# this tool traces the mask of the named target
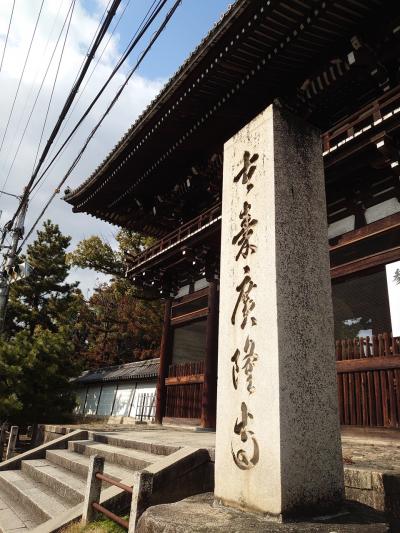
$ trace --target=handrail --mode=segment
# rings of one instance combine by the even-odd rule
[[[115,486],[116,486],[129,493],[132,494],[133,490],[132,487],[130,487],[124,484],[120,483],[105,475],[100,473],[96,473],[96,478],[104,481]]]
[[[178,243],[189,236],[193,233],[202,229],[208,224],[209,224],[216,220],[221,213],[222,204],[220,202],[209,209],[205,211],[195,218],[181,226],[161,239],[154,245],[135,256],[127,254],[128,261],[130,265],[130,270],[131,270],[141,263],[146,261],[173,245]]]
[[[133,496],[133,489],[132,487],[115,480],[104,474],[104,468],[105,458],[96,454],[91,456],[89,465],[86,490],[82,513],[82,524],[85,525],[93,522],[97,517],[97,513],[103,514],[117,524],[129,530],[129,522],[103,506],[100,503],[102,485],[102,481],[119,488]]]
[[[103,514],[119,525],[127,529],[129,528],[129,522],[120,517],[111,511],[110,511],[101,505],[95,502],[93,502],[92,507],[97,511]]]
[[[398,86],[379,98],[371,102],[350,116],[346,118],[322,134],[323,151],[328,152],[333,148],[332,143],[334,139],[339,142],[341,135],[345,134],[342,141],[344,143],[346,139],[353,137],[369,129],[374,125],[381,123],[388,114],[392,115],[396,107],[400,107],[400,92]],[[369,120],[365,127],[361,127],[363,122]],[[356,132],[355,129],[359,124],[360,130]]]

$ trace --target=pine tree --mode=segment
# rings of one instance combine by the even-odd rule
[[[47,422],[62,422],[64,417],[72,412],[75,402],[74,396],[69,380],[77,375],[78,369],[73,357],[75,349],[68,328],[61,327],[57,333],[37,327],[32,335],[27,331],[21,331],[8,342],[0,345],[0,420],[7,420],[16,424]]]
[[[71,239],[61,233],[57,225],[48,220],[44,224],[42,229],[38,231],[36,240],[28,246],[26,258],[20,258],[27,261],[33,269],[32,275],[11,285],[10,298],[6,320],[6,332],[11,336],[21,330],[28,330],[31,336],[37,326],[56,332],[59,325],[73,320],[73,315],[77,312],[75,299],[79,298],[76,288],[78,284],[71,284],[66,282],[70,268],[66,261],[66,251]]]
[[[5,334],[0,342],[0,421],[5,420],[17,423],[62,422],[65,415],[72,412],[74,404],[74,396],[69,379],[79,374],[79,351],[85,344],[86,332],[84,323],[81,319],[86,309],[86,304],[81,293],[77,288],[78,283],[67,283],[70,267],[66,261],[66,250],[70,242],[70,237],[63,235],[57,225],[46,221],[32,244],[28,246],[26,257],[20,259],[28,261],[33,270],[30,276],[11,285],[9,305],[7,310]]]

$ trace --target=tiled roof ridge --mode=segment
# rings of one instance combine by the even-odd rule
[[[250,0],[234,0],[228,7],[226,11],[222,14],[220,18],[212,27],[206,35],[187,58],[163,86],[160,91],[146,107],[126,132],[110,151],[104,159],[95,169],[90,176],[77,187],[64,196],[64,200],[69,201],[87,187],[91,183],[95,180],[97,174],[106,164],[112,161],[114,157],[118,155],[116,152],[120,150],[131,135],[150,114],[153,108],[155,108],[158,102],[164,98],[168,92],[175,84],[183,73],[185,69],[196,65],[194,59],[202,53],[206,44],[210,44],[211,40],[217,32],[224,26],[233,10],[233,8],[245,3],[252,1]]]
[[[89,369],[86,370],[81,374],[86,373],[91,373],[105,371],[110,371],[128,367],[132,365],[137,365],[154,363],[159,361],[159,357],[156,357],[156,358],[140,360],[138,361],[133,361],[126,363],[124,363],[117,365],[106,366],[97,368]]]

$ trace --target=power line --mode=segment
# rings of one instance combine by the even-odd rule
[[[41,14],[44,2],[44,0],[42,0],[39,12],[37,17],[32,36],[28,50],[23,67],[19,80],[17,88],[7,122],[0,146],[0,152],[1,152],[8,129],[10,122],[14,109],[15,104],[19,93],[19,91],[25,71],[26,66],[28,61],[32,46]]]
[[[87,86],[91,79],[103,55],[109,44],[111,39],[119,24],[129,5],[131,0],[128,0],[123,9],[113,29],[108,38],[106,43],[93,68],[90,74],[87,79],[83,88],[75,102],[69,114],[60,131],[60,137],[70,121],[73,114],[82,96],[85,91]],[[153,5],[156,4],[154,0]]]
[[[7,31],[4,47],[2,56],[0,64],[0,73],[2,68],[4,58],[5,56],[8,40],[10,30],[13,16],[15,4],[15,0],[13,0],[13,3],[10,18]]]
[[[113,0],[109,0],[109,1],[99,21],[98,25],[86,52],[85,57],[89,54],[91,47],[92,47],[97,34],[100,29],[104,19],[106,15],[109,10],[110,5],[112,1]],[[75,85],[76,82],[85,63],[85,59],[83,59],[83,60],[72,85]]]
[[[150,18],[142,29],[130,43],[122,56],[114,68],[112,72],[100,90],[90,104],[85,112],[81,117],[61,146],[41,174],[38,179],[32,190],[37,186],[51,166],[69,142],[75,133],[96,103],[120,67],[128,57],[130,53],[139,41],[162,9],[168,0],[159,0],[158,4],[151,14]]]
[[[51,105],[58,76],[60,68],[64,53],[66,43],[68,36],[72,18],[76,4],[76,0],[72,0],[70,8],[70,12],[69,19],[64,40],[56,72],[54,79],[50,96],[40,137],[33,166],[32,171],[34,170],[39,152],[43,137],[44,132],[47,122],[49,112]],[[67,17],[68,19],[68,12]]]
[[[111,39],[113,34],[117,27],[124,13],[130,2],[130,0],[128,1],[115,26],[92,71],[70,113],[60,132],[61,135],[71,118],[74,111],[94,72]],[[56,155],[52,160],[49,166],[45,170],[39,178],[37,183],[32,188],[32,192],[37,187],[36,192],[32,199],[35,198],[38,192],[47,178],[47,177],[43,179],[45,173],[48,171],[49,167],[55,160],[66,148],[70,142],[76,130],[71,132],[72,134],[66,140],[60,148]],[[120,56],[120,60],[125,55],[134,39],[145,23],[151,12],[152,17],[155,11],[152,11],[157,0],[154,0],[152,4],[146,13],[128,45]],[[86,117],[81,117],[82,121]],[[80,123],[76,126],[79,127]],[[108,83],[107,79],[106,83]]]
[[[100,126],[115,104],[134,73],[140,65],[166,26],[183,0],[176,0],[175,3],[154,35],[134,66],[131,70],[123,84],[117,92],[110,104],[86,140],[82,148],[65,175],[58,185],[56,189],[42,210],[27,234],[19,248],[17,253],[20,253],[23,246],[33,232],[42,217],[55,197],[59,192],[62,187],[81,158],[91,140]]]
[[[47,142],[39,159],[39,161],[27,185],[24,190],[23,196],[19,205],[12,219],[13,224],[17,217],[28,197],[32,186],[47,155],[54,140],[58,133],[62,123],[65,118],[67,113],[70,108],[93,58],[113,18],[121,0],[113,0],[113,3],[95,39],[92,47],[87,56],[78,78],[74,84],[70,92]]]
[[[41,82],[40,86],[37,93],[26,123],[22,134],[17,148],[14,154],[11,164],[4,182],[3,187],[4,187],[8,180],[11,173],[18,154],[35,109],[42,89],[52,62],[55,54],[65,26],[67,22],[70,11],[75,1],[76,0],[71,0],[71,3],[65,18],[64,22],[60,31],[55,45]],[[46,47],[46,49],[49,42],[48,40]],[[59,10],[56,16],[58,17]],[[24,108],[25,110],[26,103]]]

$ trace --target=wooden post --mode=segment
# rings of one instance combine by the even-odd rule
[[[3,422],[1,425],[0,430],[0,463],[3,459],[4,445],[6,441],[7,422]]]
[[[217,380],[218,344],[218,282],[214,279],[209,281],[208,302],[208,310],[206,336],[206,350],[203,391],[202,396],[201,427],[206,428],[215,428],[216,424],[216,402]]]
[[[90,459],[84,502],[81,523],[84,525],[91,523],[96,519],[98,513],[93,509],[93,503],[99,503],[100,499],[102,481],[96,477],[97,473],[103,474],[105,458],[98,455],[93,455]]]
[[[18,434],[18,426],[12,426],[10,431],[8,444],[6,453],[6,457],[5,460],[11,459],[14,455],[15,451],[16,442]]]
[[[162,424],[162,419],[165,413],[166,401],[166,391],[165,380],[168,374],[168,369],[170,362],[171,356],[170,343],[171,333],[170,320],[172,299],[170,298],[165,301],[164,317],[162,337],[160,351],[160,364],[157,388],[157,395],[156,410],[155,423]]]

